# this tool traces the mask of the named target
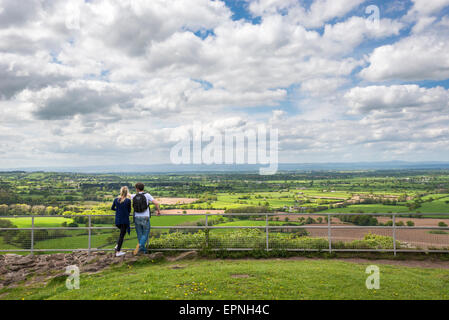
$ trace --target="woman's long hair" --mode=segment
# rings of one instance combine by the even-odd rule
[[[123,203],[127,197],[128,199],[129,197],[129,192],[128,187],[125,186],[121,188],[120,193],[120,203]]]

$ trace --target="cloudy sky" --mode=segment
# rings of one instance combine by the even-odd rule
[[[449,161],[449,0],[406,0],[384,1],[344,0],[150,0],[70,0],[0,0],[0,168],[15,167],[169,163],[170,148],[190,130],[195,120],[210,130],[246,130],[262,124],[279,129],[279,162],[330,162],[402,160],[415,161]],[[380,21],[375,21],[376,10],[366,10],[371,5],[378,6]]]

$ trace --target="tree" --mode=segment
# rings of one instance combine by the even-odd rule
[[[0,215],[8,215],[9,213],[9,206],[5,204],[1,204],[0,207]]]

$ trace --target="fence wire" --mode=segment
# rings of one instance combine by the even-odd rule
[[[149,250],[277,250],[300,251],[380,251],[403,252],[449,252],[449,214],[389,214],[268,214],[214,214],[198,215],[198,219],[169,226],[161,225],[156,216],[151,219],[152,225],[148,243]],[[103,216],[48,216],[0,217],[0,252],[44,252],[86,250],[114,250],[120,232],[114,224],[114,215]],[[122,249],[133,250],[138,242],[136,233],[132,225],[130,235],[126,234]],[[172,217],[185,215],[162,215]]]

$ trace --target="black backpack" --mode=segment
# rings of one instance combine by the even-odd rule
[[[146,198],[145,193],[139,193],[134,196],[132,205],[133,205],[134,212],[141,213],[145,212],[148,208],[149,206]]]

